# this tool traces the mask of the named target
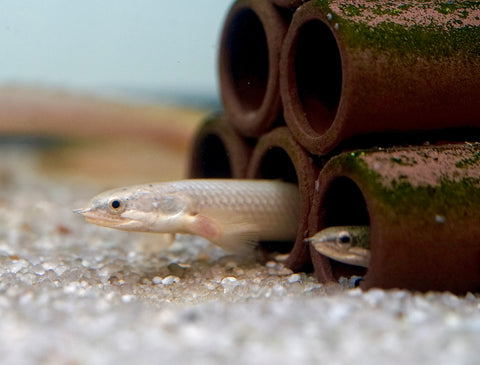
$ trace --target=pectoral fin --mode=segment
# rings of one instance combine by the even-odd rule
[[[250,252],[257,246],[258,242],[258,235],[256,230],[252,226],[246,225],[241,226],[235,226],[233,231],[228,231],[228,226],[223,238],[216,243],[224,249],[229,252],[240,254],[245,254]]]
[[[198,214],[200,215],[196,215],[191,226],[191,233],[205,238],[229,252],[238,253],[243,253],[251,251],[255,247],[258,242],[258,235],[257,230],[254,225],[236,221],[232,219],[225,218],[221,219],[214,218]]]
[[[209,240],[213,242],[217,241],[222,235],[221,227],[215,219],[208,217],[204,215],[198,214],[194,218],[190,228],[192,234],[200,236]]]

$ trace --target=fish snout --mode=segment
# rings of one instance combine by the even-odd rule
[[[76,209],[72,211],[72,212],[76,214],[80,214],[83,215],[89,211],[89,209]]]

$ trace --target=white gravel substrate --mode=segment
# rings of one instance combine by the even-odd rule
[[[92,187],[42,176],[36,172],[35,152],[2,147],[0,153],[0,352],[2,364],[289,364],[297,363],[370,364],[477,364],[480,352],[480,301],[474,293],[461,298],[447,293],[416,294],[405,291],[360,290],[351,288],[348,279],[341,285],[320,285],[309,275],[293,273],[279,262],[270,261],[265,266],[254,262],[242,262],[199,239],[182,237],[165,251],[156,247],[154,237],[115,231],[89,225],[71,212],[99,191]]]

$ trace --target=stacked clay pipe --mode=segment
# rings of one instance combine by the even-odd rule
[[[296,240],[288,249],[287,265],[296,271],[314,269],[317,278],[323,282],[336,280],[343,275],[358,274],[364,276],[362,287],[403,288],[418,290],[449,290],[453,292],[477,291],[480,286],[480,148],[476,142],[480,140],[480,6],[477,2],[334,0],[238,0],[233,4],[225,22],[220,44],[219,71],[224,113],[205,122],[197,134],[191,153],[191,177],[218,177],[279,179],[297,183],[301,194],[302,215]],[[370,225],[372,261],[367,269],[337,263],[319,254],[304,242],[304,238],[326,227],[341,225]]]

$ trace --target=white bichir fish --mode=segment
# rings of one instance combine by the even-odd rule
[[[85,209],[74,211],[84,216],[89,223],[112,228],[129,231],[188,234],[201,236],[228,251],[239,253],[244,251],[259,241],[291,241],[295,240],[300,214],[300,198],[298,188],[295,184],[271,180],[205,179],[191,179],[171,182],[146,184],[107,191],[94,197]]]
[[[304,241],[312,243],[316,251],[336,261],[357,266],[368,267],[370,259],[370,230],[369,226],[331,226],[320,231],[313,236]]]

